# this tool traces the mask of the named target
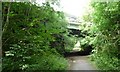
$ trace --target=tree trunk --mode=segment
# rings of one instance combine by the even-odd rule
[[[10,10],[11,2],[9,2],[7,13],[6,21],[3,27],[3,34],[5,32],[9,23],[9,18]]]

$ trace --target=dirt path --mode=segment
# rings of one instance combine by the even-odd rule
[[[90,56],[76,56],[72,57],[67,57],[69,64],[68,70],[97,70],[96,66],[91,63],[93,62],[89,62],[91,61],[87,58]]]

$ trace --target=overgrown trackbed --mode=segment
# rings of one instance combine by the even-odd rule
[[[92,63],[88,58],[90,56],[75,56],[71,57],[67,57],[69,64],[68,70],[97,70],[97,67],[94,65]]]

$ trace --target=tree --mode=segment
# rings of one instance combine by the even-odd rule
[[[67,63],[65,59],[58,53],[57,49],[53,48],[50,47],[50,42],[57,41],[57,39],[52,35],[55,34],[62,34],[62,32],[66,31],[66,22],[64,18],[64,16],[62,12],[56,11],[52,8],[48,2],[43,4],[42,6],[37,6],[36,3],[24,2],[11,2],[13,3],[8,2],[4,2],[3,5],[2,12],[3,10],[3,35],[2,39],[3,47],[2,45],[3,51],[3,71],[11,71],[9,72],[16,71],[27,71],[34,70],[32,71],[39,70],[55,70],[64,69],[67,67]],[[59,48],[61,46],[60,44]],[[62,62],[64,63],[61,63]]]
[[[96,2],[92,4],[92,6],[94,10],[93,14],[92,12],[93,27],[92,27],[90,32],[92,33],[90,34],[94,34],[95,38],[94,36],[93,43],[95,47],[94,54],[93,56],[99,67],[104,70],[119,70],[120,65],[119,63],[120,59],[119,61],[118,57],[120,54],[119,48],[120,44],[120,17],[119,19],[120,15],[120,3],[118,2]]]

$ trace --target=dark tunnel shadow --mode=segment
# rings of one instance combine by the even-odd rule
[[[63,53],[64,57],[78,56],[83,56],[90,55],[92,53],[93,47],[92,48],[93,45],[86,44],[84,45],[83,46],[84,50],[83,51],[79,51],[73,52],[75,51],[69,52],[65,52],[64,55]],[[90,34],[85,31],[83,33],[81,30],[73,29],[69,29],[69,35],[67,36],[73,35],[77,37],[79,37],[86,38],[84,37],[89,35]]]
[[[92,52],[92,48],[93,50],[92,46],[88,45],[90,46],[86,46],[88,47],[83,50],[85,51],[81,51],[71,52],[66,52],[64,53],[64,57],[68,57],[77,56],[83,56],[90,55]]]

